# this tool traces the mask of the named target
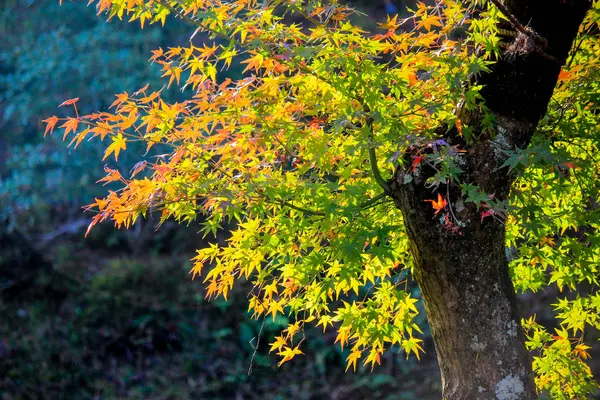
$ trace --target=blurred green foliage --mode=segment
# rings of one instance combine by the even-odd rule
[[[85,1],[64,2],[62,8],[57,1],[9,0],[0,5],[0,125],[0,177],[0,218],[8,217],[22,228],[47,226],[51,208],[61,210],[61,219],[81,212],[81,205],[89,202],[103,190],[93,184],[105,174],[99,162],[100,143],[85,143],[75,150],[66,147],[59,137],[43,140],[42,118],[53,114],[72,113],[72,109],[67,107],[57,110],[58,105],[68,98],[80,97],[80,111],[85,113],[105,109],[113,102],[114,94],[126,91],[132,92],[147,83],[158,89],[165,83],[160,78],[160,68],[147,62],[153,48],[188,39],[191,29],[183,24],[169,24],[170,28],[162,29],[156,25],[143,30],[119,20],[108,23],[96,16],[94,8],[85,8]],[[177,92],[173,90],[169,94],[176,97]]]
[[[390,353],[382,360],[384,365],[372,373],[369,368],[361,367],[358,373],[344,373],[344,359],[348,355],[333,344],[335,334],[323,336],[307,330],[311,338],[306,356],[280,368],[276,365],[277,359],[268,354],[268,345],[286,324],[286,319],[251,320],[244,310],[246,288],[237,289],[229,301],[205,302],[202,295],[202,282],[185,277],[190,263],[181,257],[130,258],[105,256],[101,258],[83,247],[76,251],[70,243],[53,248],[54,273],[46,276],[44,287],[39,283],[33,284],[46,292],[49,286],[57,286],[56,294],[50,298],[42,293],[15,294],[3,297],[0,306],[3,323],[0,328],[0,398],[4,400],[25,398],[80,399],[98,398],[167,399],[209,398],[213,399],[254,398],[277,399],[423,399],[439,390],[437,376],[423,381],[420,374],[414,375],[415,359],[406,361],[402,355]],[[253,354],[259,332],[260,340],[257,352]],[[252,374],[247,374],[252,364]]]

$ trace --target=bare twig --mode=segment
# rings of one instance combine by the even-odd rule
[[[90,223],[89,219],[79,219],[81,220],[72,221],[60,226],[57,230],[52,231],[42,235],[37,239],[37,248],[44,248],[47,244],[51,242],[58,237],[68,234],[74,234],[80,231],[86,227]]]
[[[265,315],[262,322],[258,335],[254,338],[251,339],[249,343],[253,348],[253,353],[250,360],[248,371],[248,376],[250,376],[252,372],[254,360],[258,350],[260,342],[260,338],[261,338],[266,319],[266,315]],[[252,341],[256,338],[256,346],[252,345]]]

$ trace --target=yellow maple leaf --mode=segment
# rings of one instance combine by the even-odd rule
[[[118,135],[112,137],[113,142],[106,150],[104,156],[102,160],[105,160],[108,156],[114,152],[115,160],[118,161],[118,157],[121,150],[126,150],[126,140],[121,133],[116,134]]]
[[[346,371],[348,370],[350,366],[354,366],[353,367],[354,372],[356,372],[356,366],[357,360],[361,357],[362,353],[361,351],[357,350],[352,352],[351,352],[347,359],[346,358],[347,364]]]
[[[271,343],[270,353],[276,349],[277,351],[281,351],[282,348],[287,344],[287,340],[282,336],[276,336],[275,338],[275,342]]]
[[[283,358],[278,364],[278,366],[280,366],[284,363],[291,360],[295,355],[300,354],[304,354],[300,349],[299,351],[299,346],[297,346],[293,349],[289,347],[286,346],[283,351],[282,351],[277,354],[283,357]]]

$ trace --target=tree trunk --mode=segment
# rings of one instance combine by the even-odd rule
[[[436,218],[432,222],[432,212],[423,209],[420,197],[410,190],[400,190],[399,184],[395,184],[398,206],[405,211],[405,224],[411,243],[411,250],[414,260],[414,275],[420,287],[436,348],[442,378],[443,398],[447,400],[500,399],[506,400],[535,399],[536,395],[532,374],[530,357],[525,347],[514,290],[509,276],[504,244],[504,227],[498,221],[490,220],[472,230],[464,230],[462,236],[456,237],[454,233],[440,230]]]
[[[503,400],[537,399],[531,368],[531,361],[525,347],[515,293],[510,279],[505,249],[505,228],[502,220],[491,217],[482,220],[481,212],[471,204],[463,205],[461,189],[455,185],[441,185],[433,189],[424,184],[436,172],[424,165],[415,172],[398,169],[392,181],[392,196],[403,215],[414,259],[414,275],[421,289],[442,375],[444,400],[490,399]],[[515,32],[516,39],[509,35],[504,44],[504,54],[492,67],[491,71],[473,80],[484,86],[481,93],[485,105],[494,118],[497,127],[494,134],[481,131],[482,113],[470,110],[456,110],[461,122],[474,130],[473,140],[467,144],[456,129],[440,128],[440,139],[467,152],[455,155],[463,172],[460,176],[461,181],[478,186],[482,192],[494,195],[494,200],[508,200],[513,178],[505,168],[500,168],[510,150],[527,147],[540,119],[545,113],[559,74],[585,15],[592,5],[591,0],[504,0],[499,5],[512,22],[502,20],[499,28]],[[426,201],[436,198],[436,192],[447,200],[446,217],[452,220],[459,219],[467,224],[459,229],[449,229]],[[405,155],[407,164],[411,166],[411,156],[432,150],[425,147]],[[404,179],[408,173],[414,179]]]

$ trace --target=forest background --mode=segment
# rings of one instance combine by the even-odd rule
[[[431,340],[425,342],[426,353],[420,362],[395,351],[385,353],[381,367],[359,369],[358,373],[344,373],[347,352],[334,345],[335,335],[311,334],[303,356],[278,368],[276,356],[268,353],[268,344],[288,322],[284,317],[263,321],[252,320],[245,311],[247,288],[239,284],[229,301],[205,302],[203,284],[188,275],[194,250],[206,244],[195,225],[187,227],[166,223],[156,232],[156,221],[139,222],[131,231],[116,231],[110,224],[96,228],[84,241],[83,234],[90,218],[80,208],[105,191],[95,182],[105,175],[99,162],[103,149],[100,143],[90,142],[74,151],[56,137],[43,139],[42,117],[62,112],[55,107],[66,99],[80,97],[81,113],[104,109],[114,101],[114,93],[134,90],[146,84],[161,87],[160,68],[147,62],[153,49],[187,42],[193,29],[179,21],[143,29],[117,20],[107,23],[82,1],[65,2],[61,8],[57,1],[5,0],[0,7],[0,315],[0,399],[35,398],[253,399],[435,399],[440,397],[439,373]],[[523,315],[537,314],[539,321],[551,325],[553,293],[548,292],[522,296]],[[365,13],[364,26],[385,19],[386,3],[352,2]],[[596,377],[600,376],[600,349],[592,348],[592,365]],[[219,78],[240,76],[242,67],[234,66]],[[167,95],[175,101],[180,94],[174,87]],[[224,240],[228,232],[222,231],[217,239]],[[395,2],[400,11],[408,4]],[[120,162],[128,163],[125,153]]]

